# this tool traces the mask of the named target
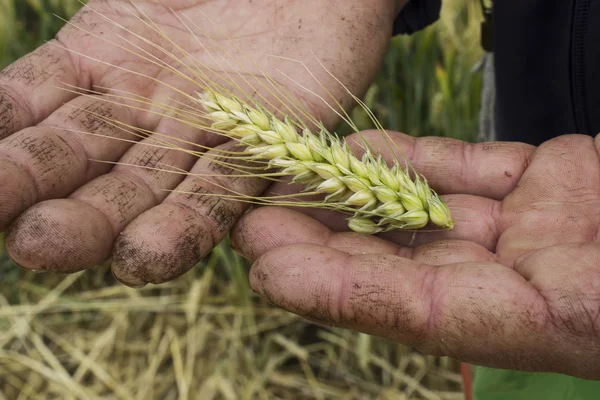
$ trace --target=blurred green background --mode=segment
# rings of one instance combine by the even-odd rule
[[[0,399],[113,399],[238,399],[305,398],[462,399],[460,378],[455,361],[425,356],[398,344],[352,332],[316,326],[290,314],[270,307],[252,293],[247,284],[248,264],[229,249],[226,242],[217,247],[198,267],[173,283],[136,290],[117,285],[107,266],[69,276],[28,274],[14,267],[3,252],[0,234]],[[450,136],[473,142],[477,138],[481,83],[481,74],[472,70],[483,54],[478,45],[480,13],[477,0],[445,0],[440,21],[415,35],[394,37],[381,72],[364,99],[386,128],[416,135]],[[78,0],[0,0],[0,68],[53,37],[63,24],[54,14],[69,17],[82,6]],[[351,114],[361,129],[372,127],[364,112],[357,109]]]

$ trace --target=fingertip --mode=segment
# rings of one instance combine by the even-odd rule
[[[256,259],[250,270],[250,284],[255,289],[263,288],[265,284],[270,284],[275,280],[280,281],[290,276],[297,277],[304,273],[303,266],[308,261],[320,264],[319,260],[315,258],[315,253],[317,256],[325,252],[339,252],[335,250],[326,247],[308,244],[293,244],[285,246],[278,247],[266,252]],[[317,254],[314,250],[318,250]]]
[[[123,268],[115,267],[114,263],[111,268],[111,272],[114,278],[123,285],[137,289],[144,288],[148,283],[146,282],[134,273],[127,269]]]
[[[108,221],[94,208],[80,201],[68,199],[47,200],[30,208],[18,218],[8,231],[6,238],[6,249],[9,257],[23,269],[34,271],[52,271],[64,273],[76,272],[97,265],[108,258],[113,239],[112,227]]]
[[[197,220],[192,211],[174,204],[164,203],[147,211],[134,220],[119,236],[115,242],[112,264],[112,272],[116,279],[128,286],[139,287],[149,283],[158,284],[170,281],[183,275],[196,265],[215,245],[214,240],[205,224]]]
[[[309,244],[295,244],[274,249],[260,256],[250,269],[249,281],[252,288],[255,292],[272,304],[299,315],[321,319],[339,321],[339,316],[334,316],[337,312],[337,302],[335,298],[340,292],[344,274],[343,267],[350,256],[346,253],[332,248]]]
[[[326,242],[330,233],[329,229],[318,221],[306,215],[287,208],[270,206],[259,208],[243,216],[231,233],[231,245],[244,257],[251,260],[255,260],[264,254],[276,248],[298,243],[309,243],[316,244]]]
[[[426,244],[430,244],[442,240],[462,240],[474,242],[492,251],[494,250],[501,232],[499,225],[502,215],[502,205],[499,201],[477,196],[458,194],[441,196],[444,202],[450,210],[451,216],[455,223],[453,230],[444,229],[434,226],[432,230],[425,229],[421,231],[408,231],[396,230],[385,233],[381,236],[402,246],[414,248]]]

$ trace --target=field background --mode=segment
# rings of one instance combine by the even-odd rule
[[[267,304],[253,294],[247,283],[248,264],[232,252],[225,241],[191,272],[171,283],[134,290],[116,284],[106,265],[76,275],[34,274],[21,271],[6,258],[0,233],[0,400],[49,399],[370,399],[463,399],[458,364],[450,359],[425,356],[398,344],[349,331],[319,327]],[[412,36],[394,38],[381,73],[366,95],[366,101],[386,128],[416,135],[450,136],[473,142],[477,137],[481,74],[473,69],[481,57],[477,35],[481,18],[477,0],[445,0],[440,22]],[[52,37],[62,24],[53,14],[72,16],[80,6],[78,0],[0,0],[0,68]],[[352,116],[362,129],[370,127],[365,114],[357,110]]]

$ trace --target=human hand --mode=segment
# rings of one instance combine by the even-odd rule
[[[566,135],[547,142],[537,148],[519,143],[492,143],[472,144],[440,138],[413,139],[401,134],[392,137],[406,153],[415,167],[443,197],[457,223],[453,231],[417,233],[412,244],[412,233],[394,233],[382,238],[335,231],[339,217],[328,213],[320,215],[321,222],[292,209],[268,207],[260,208],[244,216],[232,232],[234,246],[246,257],[256,260],[249,275],[253,289],[273,304],[317,322],[356,330],[392,339],[434,355],[444,355],[473,364],[508,369],[562,373],[585,378],[600,379],[600,168],[600,137]]]
[[[94,266],[113,254],[113,274],[128,286],[164,282],[185,273],[227,234],[246,207],[240,203],[219,201],[218,197],[190,196],[165,190],[201,193],[215,189],[205,182],[151,169],[165,165],[179,170],[209,173],[220,166],[176,150],[146,146],[151,138],[132,144],[130,135],[105,121],[103,117],[136,127],[178,138],[177,145],[190,151],[195,144],[222,148],[228,146],[221,137],[153,113],[103,101],[100,96],[80,96],[55,88],[65,83],[88,89],[100,87],[104,94],[125,91],[176,108],[188,101],[154,80],[145,79],[142,75],[149,75],[191,95],[199,89],[180,76],[159,66],[156,61],[174,63],[150,44],[166,42],[126,10],[135,11],[129,2],[91,0],[71,22],[86,29],[87,33],[67,24],[55,39],[0,72],[0,231],[8,231],[6,244],[9,256],[21,267],[32,270],[72,272]],[[377,0],[366,5],[361,0],[328,2],[299,0],[286,2],[284,7],[271,1],[246,1],[242,2],[173,0],[167,5],[201,25],[224,52],[237,53],[232,43],[240,47],[270,76],[278,70],[299,81],[307,76],[302,65],[266,57],[276,55],[305,61],[309,69],[318,70],[314,56],[356,93],[364,92],[374,77],[388,45],[395,8],[403,1]],[[255,76],[263,80],[256,66],[242,61],[239,71],[235,63],[215,66],[215,57],[160,1],[135,1],[142,11],[201,64],[226,71],[213,76],[228,74],[241,84]],[[263,181],[221,177],[221,185],[249,195],[257,195],[266,187]],[[331,127],[337,122],[335,114],[323,112],[323,106],[312,98],[303,98],[305,107]],[[131,45],[110,33],[114,32],[153,54],[145,60],[101,39],[115,41],[130,49]],[[340,89],[333,93],[346,107],[352,99]],[[88,161],[92,159],[142,166],[137,168]],[[318,74],[325,87],[334,86],[330,75]],[[299,90],[288,80],[279,82],[293,93]],[[321,94],[322,90],[313,80],[305,86]],[[146,44],[130,33],[135,32],[151,39]],[[207,20],[206,15],[217,22],[219,31]],[[186,73],[184,65],[173,65],[179,72]],[[128,27],[129,32],[116,28],[115,23]],[[138,75],[129,74],[123,68],[134,70]],[[85,56],[102,60],[101,64]],[[83,131],[97,136],[74,132]]]

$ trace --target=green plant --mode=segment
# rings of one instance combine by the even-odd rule
[[[67,16],[72,16],[83,6],[79,0],[27,0],[23,1],[11,0],[0,0],[0,69],[56,35],[64,23],[54,15]]]

